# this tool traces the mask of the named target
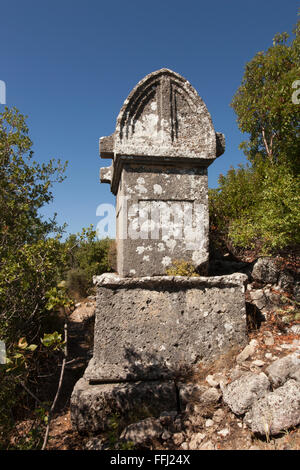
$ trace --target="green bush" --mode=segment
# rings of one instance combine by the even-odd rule
[[[289,42],[289,35],[285,33],[276,35],[269,50],[257,53],[253,59],[247,63],[241,85],[234,96],[231,105],[236,113],[238,126],[243,133],[247,133],[248,140],[240,145],[252,165],[229,170],[226,176],[220,176],[218,188],[209,191],[210,207],[210,232],[213,245],[222,247],[223,242],[231,252],[236,248],[255,250],[257,255],[275,252],[300,244],[300,214],[299,210],[300,194],[299,170],[300,134],[300,106],[292,102],[293,82],[299,78],[300,56],[300,20],[294,30],[294,36]]]
[[[290,170],[289,165],[275,164],[266,161],[259,160],[250,167],[241,167],[229,170],[226,176],[221,176],[219,180],[219,188],[209,191],[211,231],[217,229],[220,238],[237,247],[255,250],[260,254],[267,254],[300,243],[300,178]]]
[[[71,296],[82,298],[86,297],[88,292],[88,288],[90,287],[90,280],[86,272],[82,269],[78,268],[74,268],[67,272],[66,282],[66,286],[68,291]]]
[[[65,273],[66,286],[69,292],[76,296],[83,297],[87,295],[88,291],[92,286],[92,279],[94,275],[99,275],[105,272],[112,272],[115,259],[114,254],[114,241],[109,238],[98,240],[96,236],[96,231],[93,230],[93,225],[88,228],[83,229],[81,233],[76,235],[72,233],[65,242],[65,246],[68,252],[68,259],[67,264],[68,268]]]
[[[46,204],[53,200],[51,189],[53,182],[62,182],[65,166],[52,160],[47,164],[39,164],[33,160],[32,143],[29,137],[25,119],[16,109],[6,109],[0,115],[0,339],[6,343],[7,364],[0,366],[0,449],[9,446],[10,434],[16,420],[30,410],[35,401],[32,397],[40,392],[44,384],[39,377],[46,361],[46,370],[58,364],[59,358],[56,352],[45,351],[45,347],[40,342],[40,337],[47,333],[51,327],[49,304],[58,283],[61,279],[67,262],[67,250],[58,237],[64,228],[56,226],[55,217],[47,221],[41,217],[39,211]],[[38,444],[37,427],[30,430],[31,438],[22,444],[25,449]],[[54,233],[54,238],[48,237]]]

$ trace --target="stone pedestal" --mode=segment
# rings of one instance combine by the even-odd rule
[[[71,400],[71,408],[74,425],[83,432],[91,428],[104,429],[109,425],[109,419],[114,412],[129,415],[144,417],[151,411],[154,416],[162,411],[173,410],[180,406],[176,398],[175,384],[183,376],[197,370],[198,362],[210,362],[232,348],[245,346],[247,342],[244,290],[246,275],[240,274],[215,277],[174,277],[168,276],[136,278],[122,278],[113,274],[105,274],[94,279],[97,284],[97,300],[94,347],[94,353],[81,382],[76,385]]]

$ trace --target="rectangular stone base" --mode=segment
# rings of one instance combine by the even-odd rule
[[[154,382],[122,383],[114,384],[90,385],[85,379],[80,379],[76,384],[72,393],[70,406],[72,426],[80,433],[86,433],[104,431],[111,429],[111,419],[114,418],[119,424],[135,422],[150,416],[158,417],[164,411],[176,411],[177,407],[176,390],[174,382],[170,381],[162,383]]]
[[[247,341],[244,285],[247,278],[244,274],[237,273],[232,275],[213,277],[196,277],[164,276],[137,278],[121,278],[113,274],[106,274],[96,277],[97,291],[97,301],[93,358],[83,376],[93,384],[102,383],[147,380],[166,380],[174,378],[201,361],[210,361],[234,347],[246,345]]]

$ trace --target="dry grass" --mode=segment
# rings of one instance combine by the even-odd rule
[[[205,381],[207,375],[212,375],[216,373],[225,373],[236,365],[236,357],[242,348],[236,346],[227,351],[212,361],[210,362],[202,362],[197,365],[197,369],[193,372],[192,381],[197,383]]]

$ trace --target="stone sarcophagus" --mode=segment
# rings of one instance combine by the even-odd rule
[[[244,289],[246,276],[238,273],[228,276],[206,277],[209,253],[208,244],[208,202],[207,167],[224,152],[224,135],[215,132],[209,112],[199,95],[183,77],[167,69],[162,69],[148,75],[138,83],[125,101],[118,117],[115,132],[110,136],[100,138],[100,157],[112,159],[112,165],[101,169],[101,182],[110,184],[111,190],[116,196],[117,240],[117,272],[96,277],[97,301],[93,356],[82,379],[75,386],[71,400],[71,415],[73,424],[81,433],[106,429],[111,413],[119,413],[123,416],[143,412],[147,415],[180,408],[179,396],[176,384],[181,372],[193,369],[202,361],[210,361],[234,347],[245,345],[247,340]],[[200,276],[196,277],[166,276],[166,270],[174,260],[186,260],[194,264]]]

